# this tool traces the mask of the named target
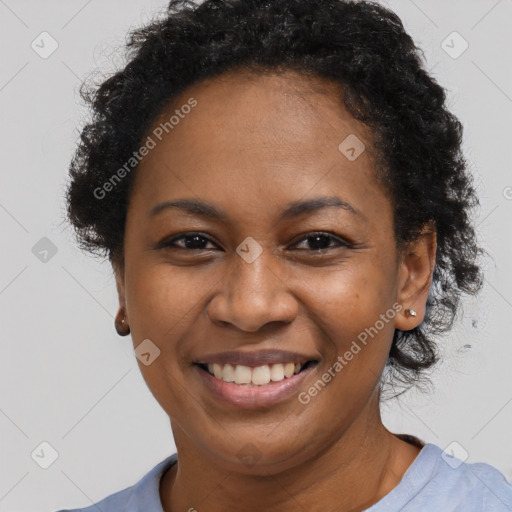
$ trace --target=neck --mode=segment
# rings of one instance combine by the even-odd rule
[[[180,510],[207,510],[211,512],[231,511],[238,512],[263,509],[269,512],[295,512],[298,507],[305,510],[341,510],[362,511],[378,501],[395,487],[420,450],[391,434],[382,424],[377,401],[372,407],[377,407],[377,414],[365,415],[357,420],[338,438],[323,450],[303,459],[301,463],[287,470],[260,475],[252,475],[223,469],[220,462],[199,451],[187,436],[180,429],[173,428],[179,457],[178,462],[162,478],[160,492],[164,512]]]

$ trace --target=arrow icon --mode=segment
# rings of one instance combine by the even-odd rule
[[[354,134],[349,134],[338,146],[339,151],[350,161],[356,160],[365,149],[365,146],[361,139],[360,139]]]
[[[37,465],[43,469],[47,469],[58,459],[59,455],[58,453],[52,445],[46,441],[42,441],[31,453],[31,457]]]
[[[46,237],[42,237],[32,248],[32,253],[43,263],[47,263],[57,254],[58,250],[57,246],[49,239]]]
[[[255,239],[251,237],[247,237],[238,245],[236,251],[247,263],[251,263],[259,257],[263,251],[263,249],[259,243]]]
[[[154,362],[158,358],[160,354],[160,349],[150,339],[146,339],[139,344],[135,350],[136,357],[140,362],[146,366],[148,366]]]
[[[469,44],[465,38],[457,31],[454,31],[449,34],[446,37],[441,43],[441,47],[447,54],[447,55],[453,59],[457,59],[469,48]]]

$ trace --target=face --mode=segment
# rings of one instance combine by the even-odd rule
[[[186,90],[148,131],[155,144],[137,170],[128,208],[124,250],[124,266],[115,269],[120,303],[126,314],[135,347],[142,343],[161,354],[139,365],[147,385],[170,418],[178,448],[186,443],[224,467],[249,472],[285,469],[328,447],[347,431],[378,417],[378,385],[389,351],[395,327],[412,329],[402,310],[411,306],[420,312],[427,294],[417,292],[418,282],[429,280],[427,259],[407,259],[397,252],[394,235],[392,205],[376,178],[370,130],[347,113],[335,84],[318,80],[313,82],[292,72],[255,76],[233,73],[203,82]],[[252,385],[229,382],[229,362],[239,382],[249,379],[267,384]],[[175,113],[171,128],[157,129]],[[247,465],[248,455],[258,464]]]

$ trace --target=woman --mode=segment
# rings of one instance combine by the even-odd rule
[[[395,14],[376,3],[333,0],[207,0],[201,4],[173,0],[166,18],[131,33],[129,65],[85,96],[91,102],[95,116],[84,132],[70,169],[69,216],[83,248],[108,257],[115,274],[119,301],[116,328],[120,335],[131,334],[140,369],[152,393],[169,416],[177,450],[134,485],[82,510],[163,512],[196,511],[448,511],[512,511],[512,488],[497,469],[485,463],[468,464],[413,436],[392,433],[383,426],[378,405],[386,386],[418,384],[438,359],[435,336],[450,329],[462,293],[476,294],[482,283],[478,247],[469,213],[478,202],[461,150],[462,126],[445,107],[445,91],[424,71],[417,49]]]

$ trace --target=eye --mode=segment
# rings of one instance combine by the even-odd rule
[[[207,250],[211,248],[205,246],[209,243],[212,245],[214,245],[209,238],[205,236],[200,233],[190,233],[188,234],[182,235],[171,239],[165,240],[158,245],[161,247],[168,247],[188,250]],[[176,242],[183,241],[181,245]]]
[[[350,245],[339,238],[332,235],[326,232],[316,232],[308,235],[307,237],[303,238],[300,242],[308,241],[312,251],[320,251],[325,250],[332,249],[336,247],[347,247]],[[331,242],[334,242],[338,245],[334,246],[330,246]]]

